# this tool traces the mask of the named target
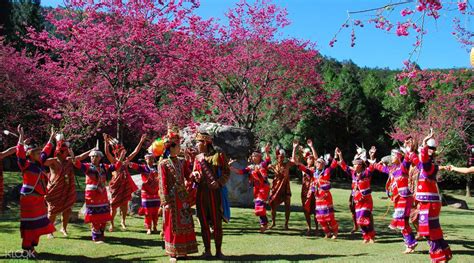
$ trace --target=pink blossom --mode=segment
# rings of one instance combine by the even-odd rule
[[[407,95],[407,87],[404,85],[400,85],[399,87],[399,91],[400,95]]]

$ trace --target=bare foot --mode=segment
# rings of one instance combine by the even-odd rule
[[[353,234],[358,231],[358,227],[354,227],[351,231],[350,233]]]
[[[154,227],[153,230],[154,233],[158,232],[157,227]]]
[[[47,235],[47,238],[50,239],[54,239],[54,235],[51,233]]]
[[[216,254],[216,258],[221,260],[225,258],[224,254],[221,252],[217,252]]]
[[[124,222],[121,222],[121,226],[122,230],[126,230],[127,228]]]
[[[67,231],[63,228],[62,227],[60,231],[66,238],[68,235]]]
[[[114,231],[114,227],[112,224],[109,228],[109,232],[113,232]]]
[[[402,253],[405,254],[410,254],[414,252],[415,250],[412,248],[406,248],[406,250]]]
[[[104,244],[104,241],[100,240],[98,241],[94,241],[95,244]]]
[[[212,256],[211,252],[209,251],[205,251],[201,256],[202,259],[210,259]]]
[[[375,240],[373,239],[369,239],[368,243],[373,244],[375,243]]]
[[[151,235],[152,234],[151,229],[147,229],[146,235],[147,233],[147,235]]]
[[[272,229],[276,226],[273,222],[269,228],[268,226],[268,229]]]
[[[324,237],[325,239],[329,239],[330,237],[329,233],[328,235],[327,233]]]
[[[333,241],[335,239],[337,239],[337,234],[334,234],[332,237]]]
[[[170,263],[174,263],[178,261],[177,260],[175,257],[170,257],[169,261]]]
[[[289,230],[288,224],[285,224],[284,229],[285,230]]]
[[[369,242],[369,240],[364,239],[362,243],[364,244],[368,244]]]
[[[261,225],[260,228],[260,232],[263,233],[267,230],[268,226],[267,228],[267,225]]]
[[[310,236],[312,231],[310,230],[312,229],[307,229],[305,234],[306,236]]]

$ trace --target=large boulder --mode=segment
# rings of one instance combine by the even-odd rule
[[[213,144],[216,150],[223,152],[230,158],[238,160],[232,165],[238,168],[244,168],[247,164],[247,159],[254,147],[255,143],[255,139],[253,133],[246,129],[214,123],[203,123],[195,128],[187,127],[182,130],[182,136],[184,140],[183,147],[192,147],[194,138],[196,131],[202,132],[206,132],[213,136]],[[230,178],[227,184],[229,199],[232,206],[248,206],[252,205],[253,199],[253,195],[252,190],[249,185],[247,176],[242,176],[231,172]]]
[[[128,205],[129,207],[129,214],[135,215],[138,214],[138,211],[141,205],[141,190],[143,182],[140,174],[136,175],[133,175],[132,178],[135,184],[137,185],[138,189],[138,190],[133,193],[132,194],[132,198]]]

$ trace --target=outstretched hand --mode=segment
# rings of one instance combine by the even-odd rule
[[[429,132],[428,136],[425,137],[423,141],[423,146],[426,146],[427,141],[432,138],[433,138],[434,135],[433,128],[430,128],[430,134]]]
[[[20,125],[22,124],[18,125],[17,129],[19,136],[19,144],[24,144],[24,130],[22,126]]]
[[[375,154],[377,150],[375,146],[372,146],[370,150],[369,151],[369,155],[370,159],[374,159],[375,158]]]
[[[49,141],[51,142],[54,138],[56,134],[56,132],[54,128],[54,126],[52,126],[50,132],[50,136]]]
[[[293,149],[296,149],[298,147],[299,143],[297,140],[294,140],[293,143]]]
[[[266,154],[267,152],[267,154],[270,153],[271,149],[271,143],[269,142],[268,141],[264,148]]]

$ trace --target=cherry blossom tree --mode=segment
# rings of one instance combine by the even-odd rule
[[[269,114],[273,120],[283,126],[288,125],[292,128],[302,116],[303,112],[324,115],[330,111],[332,102],[337,98],[337,94],[330,94],[322,88],[322,83],[317,67],[320,61],[320,57],[313,43],[292,39],[286,39],[280,40],[276,37],[280,29],[288,25],[289,21],[286,16],[286,11],[267,1],[256,1],[249,3],[245,0],[238,3],[235,8],[230,9],[227,14],[228,24],[219,26],[216,33],[208,36],[207,62],[203,64],[200,87],[195,87],[195,91],[198,97],[202,98],[204,110],[208,119],[254,130],[258,121]]]
[[[448,1],[438,0],[401,0],[397,2],[390,1],[389,3],[364,10],[352,10],[347,12],[347,18],[336,33],[329,43],[331,47],[336,44],[339,34],[343,31],[347,29],[351,31],[351,46],[353,47],[356,42],[356,34],[357,30],[367,25],[373,26],[377,29],[394,34],[399,37],[415,36],[413,51],[409,55],[409,60],[414,60],[413,55],[419,52],[422,47],[424,36],[435,27],[431,24],[436,24],[441,16],[447,16],[452,17],[452,35],[461,45],[467,49],[474,45],[474,33],[469,26],[472,22],[472,17],[474,14],[474,9],[471,2],[467,0]],[[371,18],[363,19],[367,16]]]
[[[45,112],[62,126],[66,133],[77,134],[82,137],[89,137],[100,131],[110,131],[114,129],[117,137],[122,141],[124,129],[140,132],[150,130],[163,131],[166,126],[156,107],[167,95],[165,90],[171,86],[163,80],[167,78],[175,63],[182,63],[180,56],[190,48],[187,41],[192,10],[198,6],[198,2],[190,1],[184,2],[153,0],[137,1],[139,0],[125,1],[110,0],[92,1],[71,0],[66,2],[66,8],[58,8],[48,14],[47,19],[55,28],[54,32],[30,30],[29,41],[49,55],[44,58],[42,69],[55,78],[55,84],[46,86],[44,101],[51,105]]]

